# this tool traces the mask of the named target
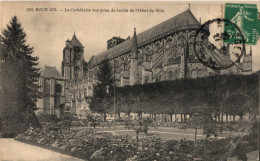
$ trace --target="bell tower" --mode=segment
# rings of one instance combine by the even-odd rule
[[[83,83],[84,83],[83,69],[84,55],[84,47],[79,41],[74,32],[74,34],[71,40],[68,39],[65,46],[63,50],[62,73],[62,75],[65,80],[65,91],[64,89],[65,96],[65,100],[66,104],[70,107],[70,112],[74,113],[75,114],[79,112],[81,108],[84,95],[83,96],[84,87]]]
[[[64,49],[63,48],[63,53],[62,70],[62,76],[67,80],[74,79],[74,72],[73,74],[74,69],[72,68],[74,68],[73,63],[74,56],[73,47],[70,40],[69,39],[66,41],[66,45]]]
[[[74,80],[76,81],[83,80],[83,67],[84,51],[84,47],[79,41],[74,33],[73,37],[72,38],[70,42],[69,38],[66,42],[66,46],[63,50],[62,72],[62,76],[67,80]]]

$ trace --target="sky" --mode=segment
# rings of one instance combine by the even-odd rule
[[[54,66],[61,72],[62,51],[65,46],[65,41],[72,38],[74,32],[84,47],[84,55],[86,62],[94,55],[106,50],[107,46],[106,41],[114,36],[119,36],[122,38],[132,37],[134,28],[136,28],[137,34],[150,28],[186,10],[189,8],[188,3],[166,2],[63,2],[0,2],[1,26],[1,32],[10,21],[12,17],[16,15],[21,23],[27,35],[27,43],[34,47],[34,55],[39,57],[40,67],[49,66]],[[190,10],[199,21],[200,17],[202,23],[212,19],[223,17],[224,13],[221,3],[215,2],[193,2],[190,5]],[[252,46],[253,52],[253,70],[255,71],[260,69],[260,44],[259,40],[257,45]],[[128,10],[135,9],[154,10],[154,12],[105,12],[107,10],[111,11],[111,9]],[[57,12],[51,11],[36,11],[36,8],[56,8]],[[90,9],[92,12],[72,12],[71,9]],[[93,10],[103,10],[104,12],[93,12]],[[156,12],[155,9],[160,9],[164,12]],[[34,11],[28,11],[28,8],[33,8]],[[249,51],[249,46],[245,46],[248,53]],[[258,9],[260,5],[259,2],[252,2],[254,3],[258,3]]]

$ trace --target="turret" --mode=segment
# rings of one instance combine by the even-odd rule
[[[248,55],[247,53],[244,57],[243,62],[243,73],[246,74],[251,74],[252,72],[252,48],[250,45],[250,51]]]
[[[134,32],[132,44],[132,53],[131,58],[137,59],[138,58],[138,54],[137,51],[138,53],[137,46],[137,39],[136,32],[136,28],[134,28]]]
[[[134,33],[132,41],[131,59],[131,63],[130,76],[130,85],[132,85],[137,84],[138,74],[138,56],[137,41],[136,30],[134,27]]]

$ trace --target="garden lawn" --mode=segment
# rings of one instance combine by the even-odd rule
[[[183,139],[192,140],[194,141],[195,139],[195,130],[193,129],[180,129],[176,127],[157,127],[157,133],[155,128],[149,128],[148,133],[148,135],[153,135],[158,137],[162,139],[174,139],[179,140]],[[137,136],[136,135],[135,131],[130,129],[130,130],[125,129],[124,126],[116,126],[116,131],[114,126],[109,127],[111,128],[105,127],[98,127],[97,126],[96,131],[111,132],[112,134],[123,135],[127,134],[133,137]],[[202,139],[204,138],[203,131],[202,129],[198,129],[197,135],[197,139]],[[227,137],[230,135],[228,131],[224,131],[223,134],[222,134],[218,137],[219,139]],[[93,127],[75,127],[75,129],[79,129],[83,130],[84,129],[89,129]],[[144,133],[139,133],[140,138],[141,137],[145,136]],[[234,136],[238,135],[238,133],[232,132],[232,136]]]

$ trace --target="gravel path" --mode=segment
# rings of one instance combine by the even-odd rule
[[[20,160],[18,161],[83,161],[83,160],[73,157],[59,153],[55,152],[49,150],[34,146],[28,144],[22,143],[13,139],[10,139],[0,138],[0,160],[16,161]]]

